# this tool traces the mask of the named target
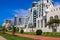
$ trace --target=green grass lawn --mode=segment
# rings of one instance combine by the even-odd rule
[[[4,34],[0,32],[0,36],[1,36],[7,39],[8,40],[35,40],[33,39],[23,37],[13,36],[8,34]],[[23,35],[22,34],[22,36],[23,36]]]
[[[55,37],[59,37],[60,39],[60,33],[58,32],[45,32],[41,34],[43,35],[41,36],[46,36]]]
[[[22,34],[32,35],[36,35],[36,33],[34,32],[25,32]],[[20,32],[16,32],[16,33],[21,34]]]
[[[60,33],[58,32],[43,32],[42,35],[38,35],[40,36],[44,36],[55,37],[59,37],[60,39]],[[36,33],[34,32],[24,32],[24,34],[31,35],[36,35]]]

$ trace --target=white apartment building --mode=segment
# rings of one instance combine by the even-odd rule
[[[32,32],[32,29],[31,31],[33,25],[33,27],[34,31],[36,28],[36,19],[38,16],[37,11],[38,13],[37,6],[38,2],[33,2],[32,4],[32,8],[29,8],[28,12],[29,10],[29,15],[28,19],[29,17],[28,21],[26,31],[28,32]]]
[[[26,23],[25,25],[26,22],[24,21],[27,20],[23,17],[16,14],[14,18],[14,26],[17,28],[19,28],[19,33],[21,29],[21,28],[25,28]]]
[[[12,24],[13,26],[13,20],[9,19],[4,20],[4,23],[2,25],[2,26],[6,26],[5,27],[8,31],[9,26],[10,28]]]
[[[37,18],[37,22],[36,22],[37,24],[36,24],[37,26],[36,27],[37,29],[41,29],[43,32],[60,32],[60,27],[58,26],[58,27],[56,26],[56,27],[54,27],[54,29],[52,29],[52,27],[46,26],[46,24],[51,18],[60,18],[60,6],[58,5],[58,6],[55,6],[52,4],[52,0],[48,0],[49,2],[48,3],[46,1],[42,4],[47,5],[45,7],[43,7],[44,9],[43,9],[43,16]],[[43,0],[44,1],[44,0]],[[46,7],[47,6],[47,7]],[[46,9],[45,9],[46,8]]]
[[[44,32],[51,32],[55,31],[56,32],[60,32],[60,26],[59,28],[60,24],[57,28],[57,26],[53,28],[55,29],[50,28],[52,27],[46,26],[46,24],[50,19],[51,18],[60,18],[60,6],[58,5],[59,6],[54,6],[53,4],[53,0],[41,0],[37,2],[33,2],[33,4],[31,10],[32,8],[32,12],[30,9],[31,13],[32,21],[29,21],[32,22],[33,27],[35,22],[35,26],[37,27],[33,28],[34,32],[36,32],[36,30],[40,29]],[[25,29],[29,31],[28,32],[31,32],[32,29],[30,27],[29,29],[27,25],[27,29]],[[35,15],[34,16],[34,14],[35,14]],[[36,16],[36,14],[37,14],[37,15]],[[29,23],[30,22],[28,22],[28,23]],[[26,32],[27,32],[27,31],[26,31]]]

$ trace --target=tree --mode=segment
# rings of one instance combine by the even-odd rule
[[[0,26],[0,31],[2,31],[2,26]]]
[[[35,27],[32,25],[32,32],[34,32],[33,28]]]
[[[53,32],[56,32],[54,31],[56,26],[56,30],[57,28],[57,27],[60,23],[60,19],[52,19],[50,20],[49,21],[47,24],[50,28],[51,27]]]
[[[3,25],[2,30],[5,35],[5,26],[4,27]]]
[[[5,29],[6,25],[7,24],[3,23],[2,27],[2,31],[5,35]]]
[[[8,27],[7,28],[8,31],[12,31],[12,26],[10,26]]]
[[[14,36],[16,31],[16,27],[12,26],[12,35]]]
[[[35,27],[32,25],[29,27],[31,28],[31,32],[34,32],[33,28]]]

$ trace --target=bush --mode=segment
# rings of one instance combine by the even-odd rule
[[[8,30],[12,30],[12,27],[8,27]]]
[[[36,33],[36,35],[41,35],[42,34],[42,30],[37,30]]]
[[[22,35],[24,32],[24,30],[22,28],[20,32]]]

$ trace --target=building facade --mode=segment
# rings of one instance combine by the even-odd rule
[[[6,19],[4,23],[5,28],[12,27],[10,26],[14,24],[13,23],[11,19]]]
[[[19,29],[19,33],[21,29],[21,28],[25,29],[27,25],[27,20],[29,20],[25,17],[20,16],[16,14],[14,18],[14,26]]]
[[[54,32],[52,31],[60,32],[60,27],[59,26],[54,28],[55,29],[53,29],[48,26],[46,26],[46,24],[50,19],[51,18],[59,18],[60,20],[60,6],[58,5],[59,6],[54,6],[54,4],[52,0],[41,0],[37,2],[33,2],[32,4],[33,4],[31,9],[29,10],[31,11],[30,14],[31,12],[30,17],[32,18],[28,18],[32,20],[29,22],[29,19],[28,22],[29,24],[31,22],[34,27],[33,28],[34,32],[36,32],[36,30],[40,29],[44,32]],[[28,28],[28,25],[26,30],[28,30],[28,32],[31,32],[32,29],[30,28]]]
[[[43,4],[47,6],[44,7],[43,5],[44,10],[43,8],[43,14],[42,12],[43,16],[37,18],[37,20],[36,24],[37,22],[36,26],[37,24],[36,28],[39,29],[40,29],[44,32],[55,32],[53,31],[58,32],[60,32],[60,27],[56,27],[58,26],[54,27],[54,29],[51,28],[53,27],[46,26],[46,24],[50,19],[51,18],[55,17],[58,18],[60,14],[59,10],[60,12],[59,8],[60,8],[59,4],[58,6],[54,6],[52,0],[48,0],[47,2],[43,0],[44,3]],[[45,8],[46,8],[46,9],[45,10]]]

